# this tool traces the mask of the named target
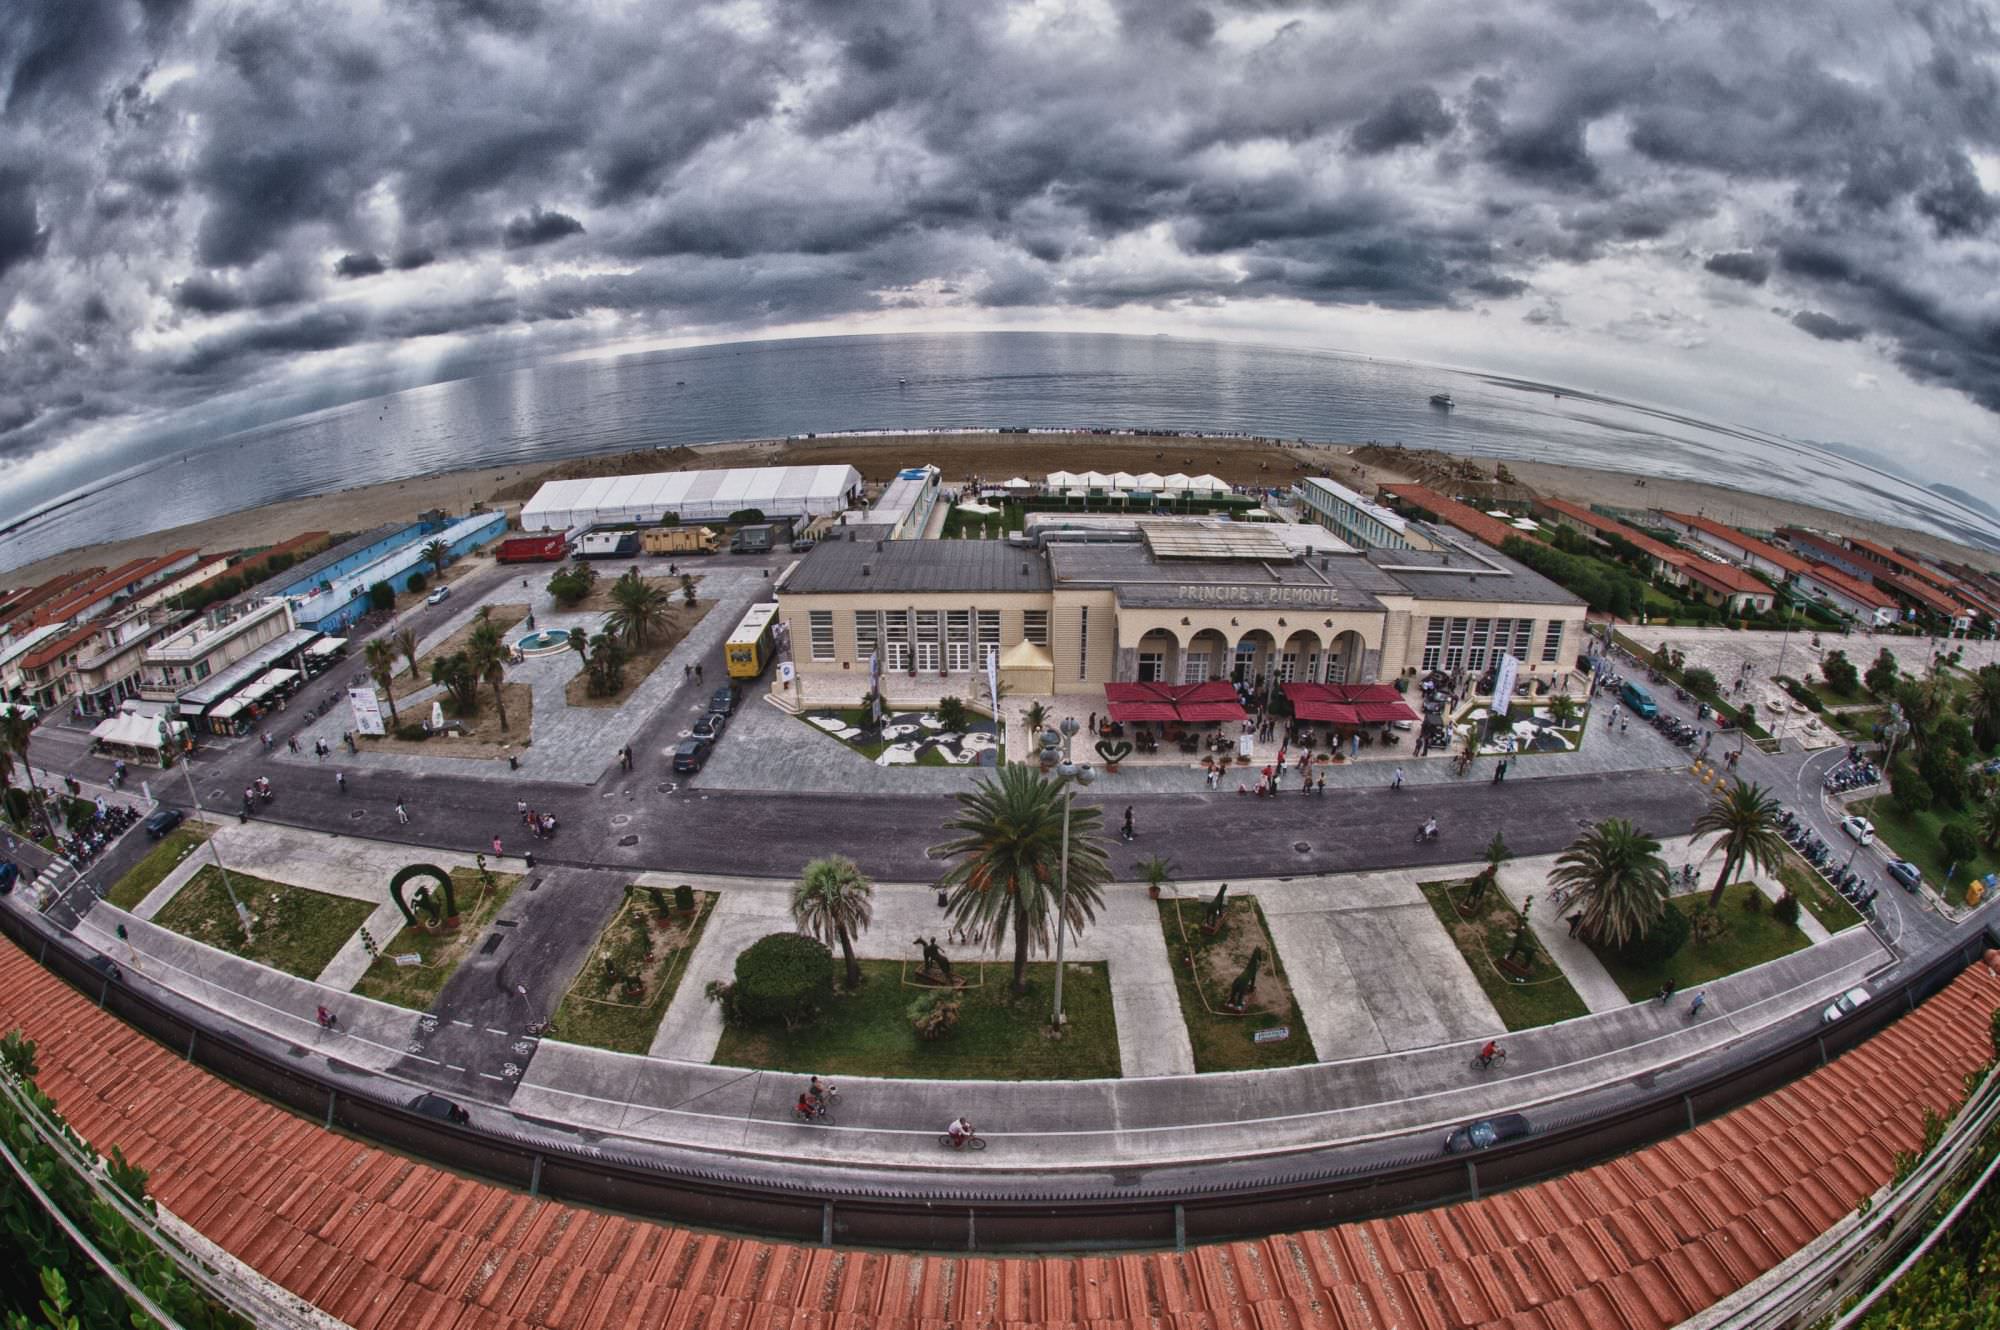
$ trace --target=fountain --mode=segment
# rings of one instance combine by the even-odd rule
[[[518,638],[515,646],[524,657],[529,657],[556,654],[569,650],[569,637],[567,629],[544,629]]]

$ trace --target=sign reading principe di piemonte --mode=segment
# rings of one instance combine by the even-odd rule
[[[1284,606],[1301,605],[1324,606],[1341,604],[1338,588],[1291,585],[1254,586],[1234,585],[1181,584],[1175,588],[1178,599],[1186,602],[1242,606]]]

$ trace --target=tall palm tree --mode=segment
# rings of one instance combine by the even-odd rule
[[[847,987],[858,988],[862,978],[852,939],[867,928],[872,920],[872,884],[851,859],[836,854],[810,860],[792,891],[791,913],[800,930],[830,946],[837,942],[845,960]]]
[[[498,628],[482,614],[472,629],[467,646],[467,662],[476,680],[492,687],[501,731],[506,733],[508,726],[502,693],[507,653]]]
[[[19,761],[31,792],[34,806],[39,808],[42,802],[42,793],[35,781],[30,763],[29,748],[33,727],[18,707],[10,709],[0,720],[0,741]]]
[[[1592,826],[1559,857],[1550,883],[1577,891],[1584,919],[1579,930],[1589,939],[1617,948],[1644,935],[1666,910],[1671,879],[1657,839],[1623,819],[1611,818]]]
[[[398,632],[394,640],[395,650],[408,661],[410,676],[413,680],[419,678],[418,655],[418,641],[413,630],[406,627]]]
[[[1992,739],[2000,736],[2000,663],[1981,666],[1973,678],[1969,698],[1969,707],[1981,738],[1990,747]]]
[[[588,647],[588,637],[584,629],[580,627],[573,627],[568,630],[567,643],[569,649],[581,656],[586,654]]]
[[[613,607],[606,620],[606,629],[623,640],[634,650],[643,649],[655,629],[669,628],[675,618],[670,594],[648,583],[633,569],[616,579],[609,592]]]
[[[1777,825],[1778,803],[1764,788],[1738,778],[1726,789],[1718,789],[1693,825],[1694,835],[1714,834],[1719,838],[1709,852],[1723,851],[1722,869],[1710,898],[1711,907],[1719,905],[1731,877],[1748,862],[1772,871],[1782,862],[1787,847]]]
[[[400,724],[391,686],[396,664],[395,648],[390,642],[378,637],[367,642],[364,648],[364,657],[368,671],[382,691],[389,704],[392,726]]]
[[[421,556],[433,566],[433,576],[440,575],[450,548],[442,539],[433,539],[423,546]]]
[[[1990,848],[2000,849],[2000,793],[1988,798],[1978,809],[1975,814],[1979,833]]]
[[[1063,786],[1027,765],[1008,765],[970,791],[956,795],[961,813],[945,825],[961,834],[932,852],[957,859],[939,883],[950,892],[946,906],[954,923],[1002,941],[1010,927],[1014,930],[1014,993],[1025,993],[1030,941],[1047,951],[1056,926],[1067,926],[1076,937],[1102,904],[1102,887],[1109,879],[1109,866],[1097,837],[1102,815],[1096,806],[1077,807],[1070,819],[1068,881],[1059,924],[1055,918],[1065,810]]]

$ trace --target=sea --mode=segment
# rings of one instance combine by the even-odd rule
[[[0,571],[108,537],[130,537],[272,502],[456,469],[556,460],[645,447],[832,433],[1027,427],[1203,432],[1347,443],[1377,442],[1703,481],[1812,503],[2000,550],[2000,524],[1990,515],[1844,454],[1783,436],[1547,382],[1335,352],[1158,337],[1022,332],[864,336],[733,343],[536,364],[373,397],[200,442],[134,440],[123,469],[39,506],[0,528]],[[1437,392],[1456,400],[1450,411],[1430,404]]]

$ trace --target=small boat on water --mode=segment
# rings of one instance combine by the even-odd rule
[[[1429,400],[1431,405],[1449,410],[1455,406],[1453,399],[1448,393],[1437,393],[1430,396]]]

